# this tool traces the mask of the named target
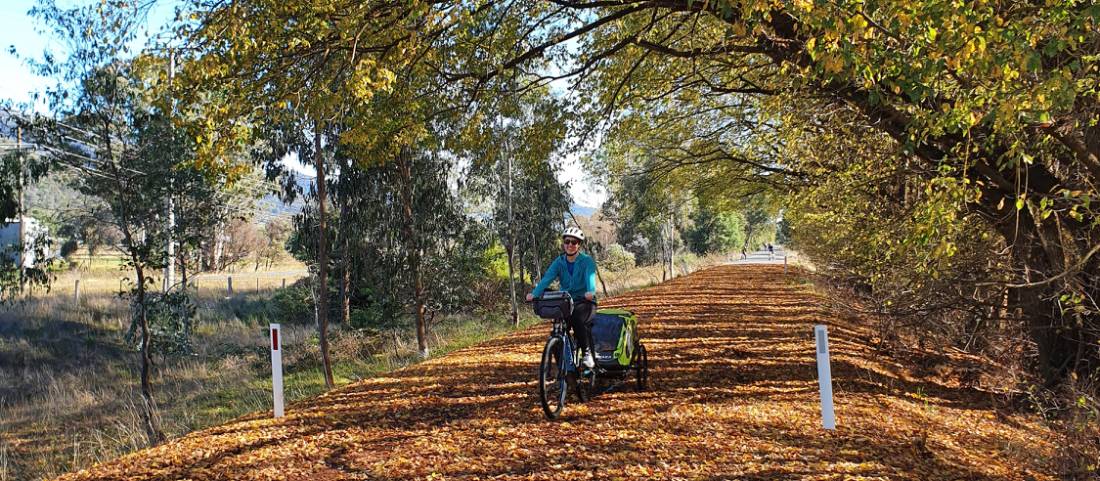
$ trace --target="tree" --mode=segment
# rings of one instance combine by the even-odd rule
[[[1089,300],[1097,297],[1098,233],[1093,199],[1100,169],[1100,124],[1096,117],[1096,59],[1098,6],[1072,1],[1050,3],[1040,10],[974,3],[945,8],[934,2],[907,2],[869,5],[862,2],[799,2],[770,4],[724,1],[710,3],[637,1],[618,4],[564,2],[561,20],[569,25],[551,33],[550,39],[514,54],[504,65],[516,65],[575,41],[586,46],[578,54],[592,94],[581,97],[598,100],[600,113],[618,109],[641,113],[663,98],[678,102],[704,97],[743,102],[758,121],[743,136],[769,130],[785,141],[765,163],[741,156],[722,163],[751,165],[754,176],[796,160],[811,167],[821,158],[796,158],[788,154],[809,150],[805,139],[832,139],[852,121],[881,135],[860,137],[884,143],[908,161],[908,167],[898,173],[919,186],[942,186],[948,178],[964,200],[954,208],[970,210],[1014,248],[1010,250],[1015,280],[1007,283],[1025,314],[1029,335],[1037,347],[1037,370],[1049,385],[1067,378],[1071,372],[1088,376],[1100,363],[1098,310]],[[867,158],[849,155],[836,174]],[[1066,299],[1074,306],[1070,311],[1058,306]]]
[[[399,158],[366,169],[350,163],[348,170],[342,170],[334,192],[346,208],[338,219],[338,229],[357,233],[347,238],[347,247],[340,253],[359,295],[354,301],[355,307],[370,312],[370,317],[380,323],[389,323],[396,317],[412,317],[420,355],[429,356],[428,335],[435,310],[470,299],[472,279],[485,275],[482,255],[486,240],[474,222],[463,212],[461,199],[448,183],[452,167],[442,154],[409,150],[399,154]],[[294,253],[314,262],[316,235],[310,227],[318,214],[313,204],[309,204],[297,220],[291,243]],[[354,154],[338,148],[337,157]]]
[[[167,221],[167,198],[175,197],[199,206],[211,199],[211,178],[195,168],[193,139],[172,124],[172,106],[167,96],[167,59],[147,53],[131,52],[142,8],[126,2],[111,2],[63,10],[50,0],[44,0],[30,12],[47,23],[68,48],[63,57],[48,56],[37,65],[40,74],[56,77],[57,85],[46,92],[53,118],[38,118],[31,126],[34,140],[55,164],[76,170],[72,186],[82,194],[96,198],[105,209],[96,213],[98,218],[113,225],[121,236],[120,247],[125,255],[124,267],[134,272],[130,292],[133,325],[130,330],[140,332],[142,414],[149,442],[156,443],[163,439],[158,420],[151,382],[153,335],[150,316],[160,319],[189,309],[157,309],[163,299],[150,293],[154,272],[168,265],[168,239],[178,239],[178,233]]]
[[[690,248],[695,254],[720,253],[728,252],[744,245],[746,241],[745,225],[746,223],[744,214],[737,212],[716,212],[704,206],[697,209],[692,216],[693,224],[685,234]]]
[[[844,175],[881,145],[902,158],[891,173],[917,189],[950,187],[961,194],[954,213],[973,213],[1010,247],[1012,281],[994,280],[1010,289],[1037,350],[1036,371],[1049,384],[1093,372],[1100,363],[1100,308],[1096,304],[1100,245],[1094,198],[1100,170],[1100,123],[1097,119],[1097,5],[1069,0],[1049,2],[1042,9],[978,2],[945,7],[937,2],[856,2],[661,1],[589,2],[528,0],[521,2],[487,2],[469,10],[452,4],[413,3],[397,9],[363,2],[286,7],[270,13],[255,2],[236,2],[219,10],[230,22],[209,32],[232,32],[230,40],[206,37],[246,64],[202,66],[216,76],[225,72],[283,103],[308,83],[314,92],[357,92],[350,72],[400,65],[424,77],[447,80],[441,90],[467,92],[469,103],[443,103],[442,111],[476,105],[513,73],[524,72],[513,92],[536,89],[555,79],[572,79],[577,113],[586,136],[611,123],[610,135],[638,140],[631,147],[647,156],[646,168],[657,177],[679,176],[674,185],[693,185],[702,196],[799,195],[825,175]],[[844,154],[837,150],[851,131],[876,144]],[[367,125],[348,137],[351,143],[389,142],[389,135],[369,136]],[[366,51],[373,63],[363,67],[339,60]],[[675,205],[664,212],[666,234],[676,231]],[[293,17],[292,28],[264,33],[264,25],[285,25]],[[367,39],[337,33],[357,31],[376,33]],[[252,69],[255,58],[270,60],[263,71]],[[340,102],[324,96],[318,111]],[[279,76],[274,85],[253,80]],[[430,98],[408,94],[407,100]]]
[[[368,165],[379,159],[392,159],[422,138],[437,106],[433,97],[424,95],[423,71],[437,58],[429,47],[446,31],[439,26],[452,20],[431,11],[430,4],[415,2],[397,6],[347,0],[322,4],[289,3],[273,9],[268,2],[252,0],[226,4],[220,1],[194,0],[187,6],[195,21],[181,25],[180,35],[190,41],[192,58],[184,72],[185,83],[197,91],[217,91],[219,107],[202,122],[191,125],[200,141],[199,152],[208,167],[217,169],[220,150],[227,139],[261,139],[265,144],[256,157],[270,167],[292,151],[302,159],[310,159],[317,173],[317,241],[318,333],[327,387],[334,385],[328,349],[328,287],[329,250],[326,165],[336,149],[345,145],[359,150],[355,161]],[[192,103],[204,100],[193,96]]]
[[[291,227],[288,222],[280,218],[276,218],[271,220],[262,227],[262,247],[254,253],[256,271],[262,266],[269,268],[282,260],[286,255],[285,245],[290,233]]]

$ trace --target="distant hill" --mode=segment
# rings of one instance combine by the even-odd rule
[[[571,212],[575,215],[588,217],[595,213],[598,209],[594,207],[585,206],[573,203],[570,208]]]

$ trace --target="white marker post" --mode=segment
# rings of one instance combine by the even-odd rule
[[[815,325],[815,336],[817,356],[817,363],[820,393],[822,420],[823,427],[828,430],[835,430],[836,426],[833,399],[830,360],[828,349],[828,342],[827,329],[825,325]]]
[[[788,267],[788,262],[787,257],[785,254],[783,258],[784,262],[784,273],[785,277],[787,275]]]
[[[271,349],[274,408],[274,418],[282,418],[284,415],[284,405],[283,378],[281,358],[281,341],[280,336],[281,330],[279,324],[270,324],[270,329]]]

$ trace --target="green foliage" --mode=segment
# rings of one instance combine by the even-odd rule
[[[149,346],[150,352],[165,355],[175,355],[190,354],[192,350],[192,333],[196,316],[196,306],[189,292],[182,290],[165,293],[146,293],[144,306],[138,304],[135,297],[131,305],[131,325],[125,336],[127,341],[140,351],[142,347],[140,332],[142,309],[147,319],[148,328],[151,339]]]
[[[448,163],[441,156],[430,153],[409,154],[406,159],[364,169],[350,164],[338,179],[334,191],[342,215],[335,219],[335,228],[329,231],[330,245],[341,246],[345,243],[336,241],[341,232],[349,233],[345,248],[338,252],[340,263],[351,267],[351,303],[359,313],[356,322],[366,326],[399,321],[413,312],[419,295],[431,310],[451,310],[475,302],[471,288],[475,280],[488,276],[492,242],[487,229],[460,211],[461,201],[447,184]],[[308,206],[296,220],[295,227],[288,244],[295,256],[309,263],[316,263],[315,208]],[[418,270],[422,280],[418,287],[413,269]]]
[[[275,289],[269,302],[272,307],[274,318],[282,323],[301,324],[307,324],[313,321],[314,304],[311,289],[307,283],[301,281],[284,288]]]
[[[746,241],[746,222],[744,214],[737,212],[723,212],[717,213],[705,206],[695,211],[692,216],[693,226],[684,233],[689,247],[694,254],[722,253],[737,249],[744,245]]]
[[[622,272],[634,268],[636,264],[635,255],[619,244],[613,243],[608,246],[597,261],[601,267],[613,272]]]
[[[788,246],[792,245],[792,233],[790,224],[791,223],[784,218],[777,223],[776,242],[782,245]]]
[[[494,241],[484,251],[483,257],[488,275],[496,279],[508,279],[507,253],[502,245],[498,242]]]

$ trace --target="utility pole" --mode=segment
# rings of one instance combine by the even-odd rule
[[[167,234],[168,238],[167,247],[167,259],[163,290],[166,294],[175,284],[175,251],[174,230],[176,226],[174,211],[174,196],[175,192],[174,181],[170,179],[170,187],[167,202]],[[175,57],[174,50],[169,49],[168,81],[170,88],[173,84],[175,71]],[[169,120],[174,112],[175,100],[172,99],[169,115]]]
[[[19,252],[18,256],[19,288],[20,293],[24,291],[26,277],[25,276],[26,227],[26,219],[24,218],[25,200],[24,192],[25,190],[25,174],[23,153],[22,146],[22,131],[21,126],[17,126],[17,153],[19,160],[18,197],[18,208],[16,216],[16,220],[19,224],[18,240]]]

